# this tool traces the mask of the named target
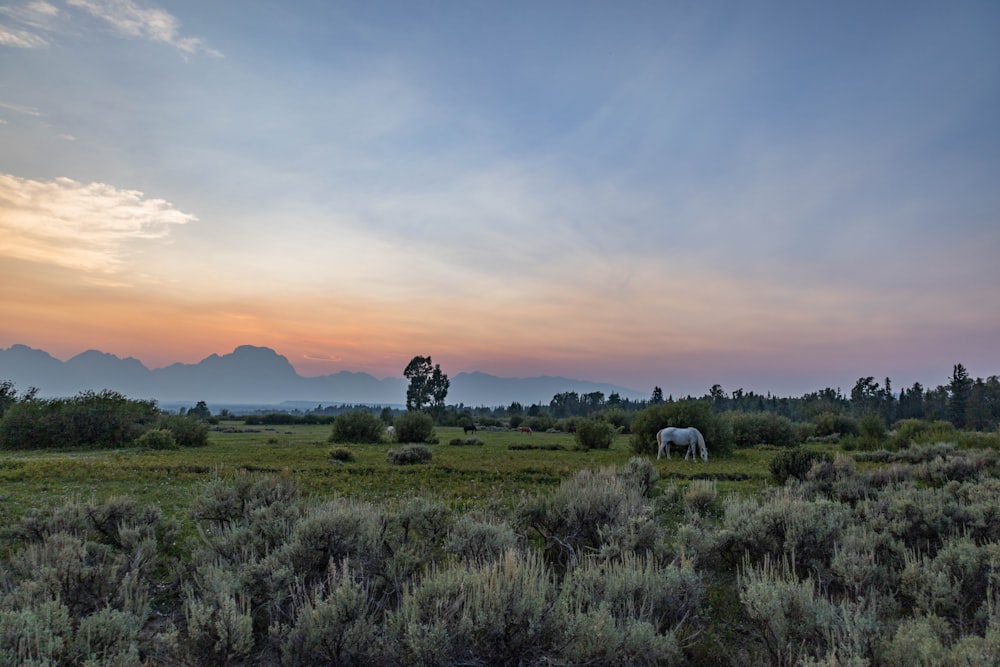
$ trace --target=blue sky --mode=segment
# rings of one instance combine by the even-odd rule
[[[480,370],[503,376],[564,375],[677,394],[702,394],[711,386],[795,395],[829,386],[849,389],[859,376],[891,377],[895,386],[944,383],[958,362],[975,377],[1000,373],[1000,129],[1000,6],[994,3],[450,2],[140,2],[136,0],[0,1],[0,345],[29,344],[65,358],[90,348],[138,358],[153,367],[225,352],[240,344],[268,345],[282,353],[306,376],[348,370],[398,377],[412,355],[429,353],[448,372]]]

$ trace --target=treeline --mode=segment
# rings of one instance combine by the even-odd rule
[[[665,397],[661,388],[655,387],[649,399],[639,400],[624,398],[618,394],[564,392],[554,395],[549,404],[534,404],[526,407],[517,401],[508,406],[490,407],[448,406],[438,421],[443,425],[461,425],[462,419],[538,419],[539,425],[552,424],[560,420],[601,415],[611,421],[627,422],[630,415],[659,404],[698,400],[708,402],[715,412],[766,413],[782,416],[796,422],[814,421],[824,415],[846,416],[859,420],[868,415],[877,415],[887,424],[908,419],[949,422],[959,429],[991,430],[1000,425],[1000,375],[972,379],[963,365],[957,364],[948,383],[929,389],[918,383],[896,392],[889,377],[881,383],[871,376],[859,378],[849,393],[845,394],[839,389],[828,388],[808,393],[798,398],[782,397],[739,389],[729,392],[716,383],[703,396]]]
[[[0,449],[10,450],[29,449],[110,449],[136,446],[161,449],[207,445],[208,424],[194,416],[170,415],[160,411],[155,401],[130,399],[119,393],[107,390],[100,392],[83,392],[72,398],[40,399],[33,388],[19,395],[11,381],[0,382]]]

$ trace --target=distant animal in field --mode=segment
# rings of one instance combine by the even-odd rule
[[[395,440],[395,430],[394,426],[388,426],[387,429],[388,440],[393,441]]]
[[[463,424],[463,430],[465,434],[473,433],[477,433],[477,428],[475,424]]]
[[[528,435],[532,435],[533,432],[531,428],[527,426],[521,426],[517,428],[519,432],[525,433]]]
[[[668,427],[657,432],[656,436],[657,444],[657,459],[659,460],[662,454],[666,452],[666,457],[670,459],[670,444],[689,448],[685,454],[685,461],[690,455],[694,461],[699,453],[706,463],[708,459],[708,453],[704,438],[698,429],[691,427],[686,428]]]

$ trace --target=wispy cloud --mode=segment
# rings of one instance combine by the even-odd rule
[[[187,54],[203,53],[210,56],[221,57],[222,53],[206,46],[200,38],[181,36],[179,20],[163,9],[141,6],[131,0],[67,0],[68,5],[81,9],[100,19],[105,21],[124,34],[167,44],[174,47]]]
[[[88,272],[113,273],[119,266],[126,251],[125,244],[133,240],[160,239],[168,235],[170,226],[195,221],[196,217],[178,210],[166,200],[148,198],[140,191],[119,189],[103,183],[82,184],[69,178],[57,178],[51,181],[40,181],[22,178],[8,174],[0,174],[0,255],[35,262],[45,263]]]
[[[33,116],[40,116],[41,112],[35,108],[0,102],[0,109],[4,109],[18,113]]]
[[[88,13],[112,26],[121,33],[129,36],[167,44],[188,55],[203,54],[215,57],[222,57],[220,52],[205,45],[202,38],[183,36],[180,31],[180,21],[170,13],[157,7],[140,5],[132,0],[65,0],[68,6]],[[6,22],[0,23],[0,46],[29,49],[48,47],[54,33],[58,34],[60,27],[59,20],[66,21],[72,16],[72,12],[67,12],[52,4],[41,0],[0,8],[0,18]]]
[[[44,1],[34,1],[28,3],[6,7],[0,7],[0,15],[18,27],[0,24],[0,46],[6,46],[16,48],[40,48],[48,46],[49,42],[41,33],[51,29],[51,22],[59,13],[58,8]]]
[[[48,45],[48,41],[39,35],[29,31],[0,25],[0,46],[19,48],[40,48]]]

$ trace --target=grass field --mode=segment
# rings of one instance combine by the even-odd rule
[[[175,450],[126,450],[0,452],[0,519],[7,523],[23,514],[28,507],[56,507],[69,498],[104,498],[121,495],[131,496],[143,504],[158,504],[167,515],[182,519],[200,483],[215,476],[228,476],[243,472],[279,473],[293,476],[305,496],[321,498],[344,495],[379,501],[433,494],[455,509],[474,507],[507,507],[522,495],[552,489],[577,470],[622,464],[632,457],[628,436],[619,435],[608,450],[578,450],[571,434],[553,433],[477,432],[481,445],[450,445],[452,439],[466,440],[461,428],[436,428],[440,444],[431,446],[434,458],[427,464],[401,466],[387,463],[386,452],[397,445],[344,445],[354,456],[352,463],[331,462],[330,451],[343,446],[327,443],[330,426],[247,427],[240,422],[229,422],[211,431],[207,447]],[[679,456],[655,462],[662,480],[684,486],[690,479],[707,476],[719,480],[719,492],[759,489],[769,482],[768,463],[774,452],[766,448],[739,450],[728,458],[710,458],[708,463],[685,461]]]

